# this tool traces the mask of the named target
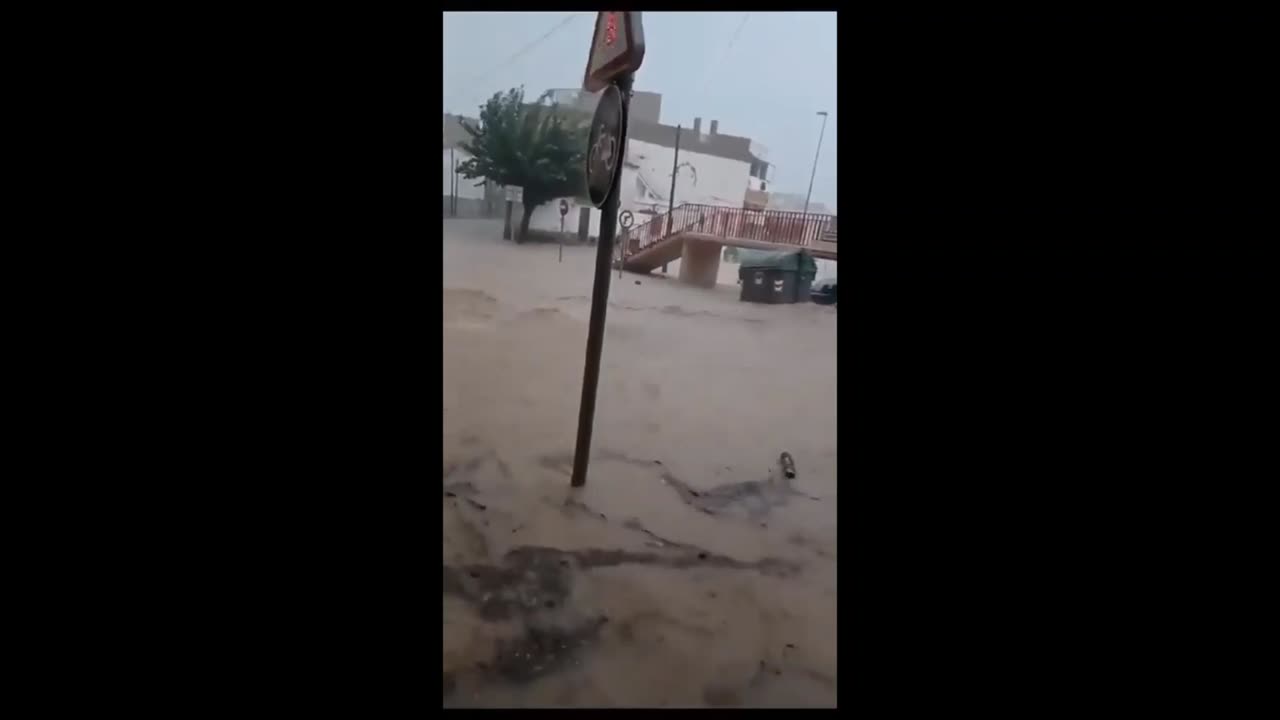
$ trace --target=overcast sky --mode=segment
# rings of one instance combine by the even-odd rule
[[[703,118],[704,133],[712,119],[719,119],[719,132],[751,138],[767,146],[775,174],[770,191],[806,193],[822,122],[816,111],[830,111],[813,186],[812,200],[836,209],[837,88],[836,77],[836,13],[646,12],[643,16],[647,50],[643,65],[637,74],[634,89],[662,93],[662,123],[690,127],[695,116]],[[524,84],[529,101],[550,88],[580,88],[596,13],[502,12],[448,13],[444,13],[444,111],[476,117],[478,106],[495,92]]]

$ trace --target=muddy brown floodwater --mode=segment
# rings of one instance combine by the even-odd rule
[[[560,263],[555,245],[517,245],[502,241],[500,221],[445,221],[443,251],[444,310],[443,651],[445,706],[836,706],[837,667],[836,310],[811,304],[771,306],[738,302],[736,284],[705,290],[682,285],[672,277],[613,273],[590,468],[586,487],[569,489],[583,367],[594,247],[566,247]],[[787,477],[778,462],[784,451],[794,460],[794,478]],[[721,273],[732,284],[734,265]]]

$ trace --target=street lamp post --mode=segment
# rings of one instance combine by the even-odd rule
[[[828,111],[819,111],[815,114],[823,116],[823,121],[818,144],[815,154],[815,158],[809,187],[806,197],[804,209],[804,214],[807,216],[814,179],[816,175],[816,169],[828,115]]]

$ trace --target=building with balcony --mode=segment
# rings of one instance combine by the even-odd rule
[[[767,203],[767,189],[772,167],[767,158],[767,148],[749,138],[722,133],[717,119],[703,125],[703,118],[695,118],[689,127],[661,123],[661,94],[636,90],[632,97],[628,121],[628,139],[620,181],[619,209],[631,211],[637,224],[666,211],[669,206],[690,203],[739,208],[752,207],[763,209]],[[552,89],[544,92],[539,101],[593,113],[599,95],[576,89]],[[559,231],[561,221],[557,202],[534,211],[530,226],[540,230]],[[579,214],[588,211],[593,235],[598,225],[599,213],[582,199],[568,198],[571,209],[566,228],[577,227]],[[675,176],[674,196],[672,192],[673,167]]]
[[[689,127],[661,123],[661,94],[634,92],[628,126],[628,138],[620,180],[619,210],[632,212],[634,227],[666,212],[668,207],[689,204],[732,209],[802,211],[804,195],[777,192],[770,187],[775,167],[769,160],[769,149],[753,139],[722,133],[718,119],[704,125],[702,118],[695,118]],[[584,226],[587,235],[597,235],[601,213],[587,202],[584,196],[564,198],[570,211],[562,218],[558,200],[537,207],[530,219],[531,230],[576,233]],[[503,217],[506,201],[501,188],[477,187],[475,181],[457,182],[459,216]],[[587,121],[594,112],[599,95],[576,89],[554,89],[544,92],[533,103],[554,105]],[[470,157],[458,145],[468,137],[455,116],[446,116],[445,129],[446,200],[450,191],[449,167]],[[809,211],[814,214],[833,214],[821,203],[811,203]],[[819,261],[821,271],[835,271],[832,261]],[[518,219],[524,208],[513,208],[513,217]],[[828,224],[834,235],[834,218]]]

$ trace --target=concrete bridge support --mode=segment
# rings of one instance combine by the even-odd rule
[[[721,243],[691,238],[686,238],[683,245],[679,277],[680,281],[706,288],[712,288],[716,286],[721,258]]]

